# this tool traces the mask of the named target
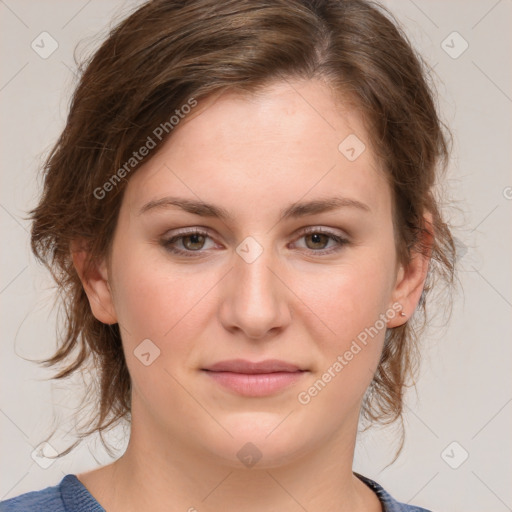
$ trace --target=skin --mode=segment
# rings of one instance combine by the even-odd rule
[[[123,200],[110,254],[85,276],[83,269],[87,254],[76,244],[73,257],[96,318],[104,323],[120,325],[124,350],[132,381],[132,429],[127,452],[113,464],[77,476],[107,511],[163,510],[232,511],[382,511],[376,494],[351,473],[361,400],[378,365],[385,334],[385,327],[305,406],[296,397],[319,379],[365,328],[375,325],[381,314],[388,313],[386,328],[403,324],[417,306],[427,272],[428,258],[417,254],[405,268],[399,264],[394,244],[391,192],[369,142],[366,130],[358,111],[333,96],[331,90],[320,80],[275,82],[256,95],[222,94],[203,103],[180,124],[159,152],[130,178]],[[244,397],[221,387],[200,369],[232,357],[251,360],[280,359],[307,369],[295,384],[268,397]],[[297,219],[279,220],[279,211],[295,202],[336,196],[358,200],[369,207],[369,212],[350,206]],[[175,207],[157,208],[138,214],[143,205],[169,195],[214,203],[234,215],[230,221],[198,216]],[[177,241],[173,247],[196,252],[189,258],[170,253],[160,242],[175,236],[177,229],[202,227],[208,231],[207,239]],[[338,149],[339,143],[354,133],[367,147],[352,163]],[[143,339],[151,339],[161,354],[147,367],[133,353]],[[263,252],[249,264],[235,250],[248,235],[258,241]],[[236,454],[249,441],[263,454],[255,466],[247,468]],[[350,241],[340,248],[333,239],[300,233],[306,226],[325,229]],[[393,306],[399,304],[407,316],[401,317]]]

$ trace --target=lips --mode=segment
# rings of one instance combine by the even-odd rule
[[[259,362],[255,362],[239,359],[223,361],[221,361],[210,366],[205,370],[217,372],[228,372],[250,374],[264,374],[280,372],[296,372],[301,370],[298,366],[279,360],[274,359],[270,360],[266,360]]]
[[[267,360],[259,362],[255,362],[239,359],[218,362],[202,370],[211,379],[226,389],[239,395],[250,397],[261,397],[276,394],[298,381],[307,371],[294,364],[279,360]]]

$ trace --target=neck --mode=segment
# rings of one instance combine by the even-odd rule
[[[352,473],[352,468],[358,415],[332,439],[322,440],[322,444],[297,456],[285,463],[263,464],[264,458],[250,469],[215,457],[194,446],[187,446],[183,441],[150,426],[146,421],[143,429],[136,421],[132,421],[130,440],[125,454],[115,462],[97,471],[96,478],[79,477],[104,508],[110,512],[143,510],[162,511],[178,510],[192,512],[219,511],[233,512],[242,510],[246,512],[275,511],[286,512],[328,510],[343,512],[380,512],[382,508],[376,495]]]

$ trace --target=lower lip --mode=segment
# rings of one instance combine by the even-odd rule
[[[224,387],[229,389],[240,395],[254,397],[259,397],[271,395],[285,388],[298,381],[306,372],[301,371],[293,372],[279,372],[263,374],[245,374],[229,372],[224,372],[204,371],[208,376]]]

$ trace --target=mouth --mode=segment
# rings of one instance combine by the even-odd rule
[[[221,386],[239,395],[251,397],[261,397],[276,394],[300,380],[308,371],[294,364],[278,360],[266,360],[259,362],[255,362],[239,359],[218,362],[201,370],[206,376]]]

